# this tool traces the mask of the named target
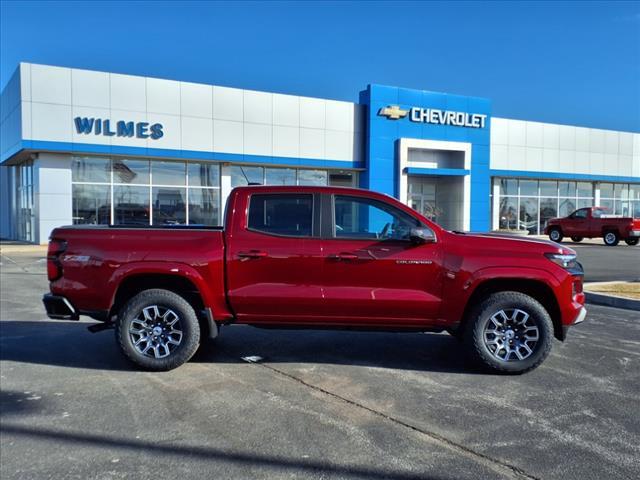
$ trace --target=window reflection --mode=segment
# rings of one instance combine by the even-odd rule
[[[150,221],[150,208],[149,187],[143,187],[118,185],[113,187],[114,209],[114,224],[121,225],[149,225]]]
[[[296,170],[287,168],[267,168],[265,171],[265,185],[296,185]]]
[[[540,198],[540,210],[539,231],[542,232],[546,226],[547,222],[552,218],[558,217],[557,206],[557,198]]]
[[[188,172],[189,184],[190,186],[207,187],[220,187],[220,168],[218,164],[204,163],[188,163]]]
[[[518,201],[517,197],[500,197],[500,206],[499,229],[515,230],[518,229]]]
[[[185,206],[186,188],[153,187],[152,191],[153,207],[153,225],[165,225],[186,224],[186,210]]]
[[[189,192],[189,223],[194,224],[214,226],[221,223],[219,212],[220,197],[218,190],[208,189],[191,189]]]
[[[149,184],[150,180],[149,160],[144,160],[113,159],[113,169],[114,183],[135,184]]]
[[[530,234],[538,234],[538,198],[534,197],[520,197],[520,208],[519,229],[524,230],[528,230]]]
[[[181,162],[140,159],[85,157],[72,157],[72,198],[74,223],[93,223],[129,225],[149,225],[152,219],[154,225],[183,224],[187,222],[187,196],[191,197],[193,224],[218,225],[220,221],[220,164],[212,162]]]
[[[233,166],[230,168],[231,178],[231,187],[241,186],[245,186],[250,183],[262,185],[264,182],[264,167],[246,166]]]
[[[511,230],[515,229],[526,230],[533,234],[541,234],[550,218],[567,216],[577,209],[594,205],[593,182],[587,182],[496,178],[493,184],[499,186],[500,192],[498,202],[499,207],[498,220],[498,228]],[[621,197],[625,195],[624,189],[616,190]],[[517,192],[512,194],[506,195],[507,192]]]
[[[154,185],[178,185],[182,186],[186,185],[186,171],[184,162],[174,162],[152,161],[152,180]]]
[[[298,185],[307,185],[320,186],[327,185],[327,171],[317,170],[298,170]]]
[[[72,187],[72,202],[73,224],[109,224],[111,215],[110,188],[108,185],[87,185],[79,184]]]
[[[72,157],[72,182],[91,182],[108,183],[111,181],[110,162],[109,158],[89,157]]]

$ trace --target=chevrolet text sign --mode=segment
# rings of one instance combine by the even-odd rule
[[[408,110],[403,109],[395,104],[381,109],[378,114],[392,120],[397,120],[409,116],[409,119],[413,122],[425,123],[456,126],[472,128],[485,128],[487,115],[443,110],[417,107],[413,107]]]

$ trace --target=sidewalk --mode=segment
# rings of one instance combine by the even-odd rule
[[[47,245],[39,245],[23,242],[7,240],[0,240],[0,254],[23,253],[46,254],[47,250]]]

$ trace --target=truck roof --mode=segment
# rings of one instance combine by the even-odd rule
[[[290,192],[319,193],[363,195],[388,198],[391,196],[385,194],[365,189],[351,187],[329,186],[319,186],[271,185],[251,185],[235,187],[232,191],[251,193],[269,193]]]

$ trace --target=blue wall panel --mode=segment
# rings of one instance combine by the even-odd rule
[[[489,151],[491,103],[488,99],[377,85],[369,85],[366,91],[361,92],[360,99],[362,103],[368,106],[368,130],[366,152],[367,170],[361,174],[361,186],[399,197],[400,172],[397,146],[400,138],[409,138],[448,141],[467,142],[472,144],[472,153],[470,173],[471,179],[471,231],[487,231],[490,227],[490,196]],[[477,128],[431,124],[410,121],[409,116],[396,120],[392,120],[378,114],[381,108],[396,105],[408,111],[411,107],[418,107],[481,114],[487,115],[484,128]],[[412,174],[428,175],[428,169],[420,169]],[[431,174],[438,175],[438,169]]]

